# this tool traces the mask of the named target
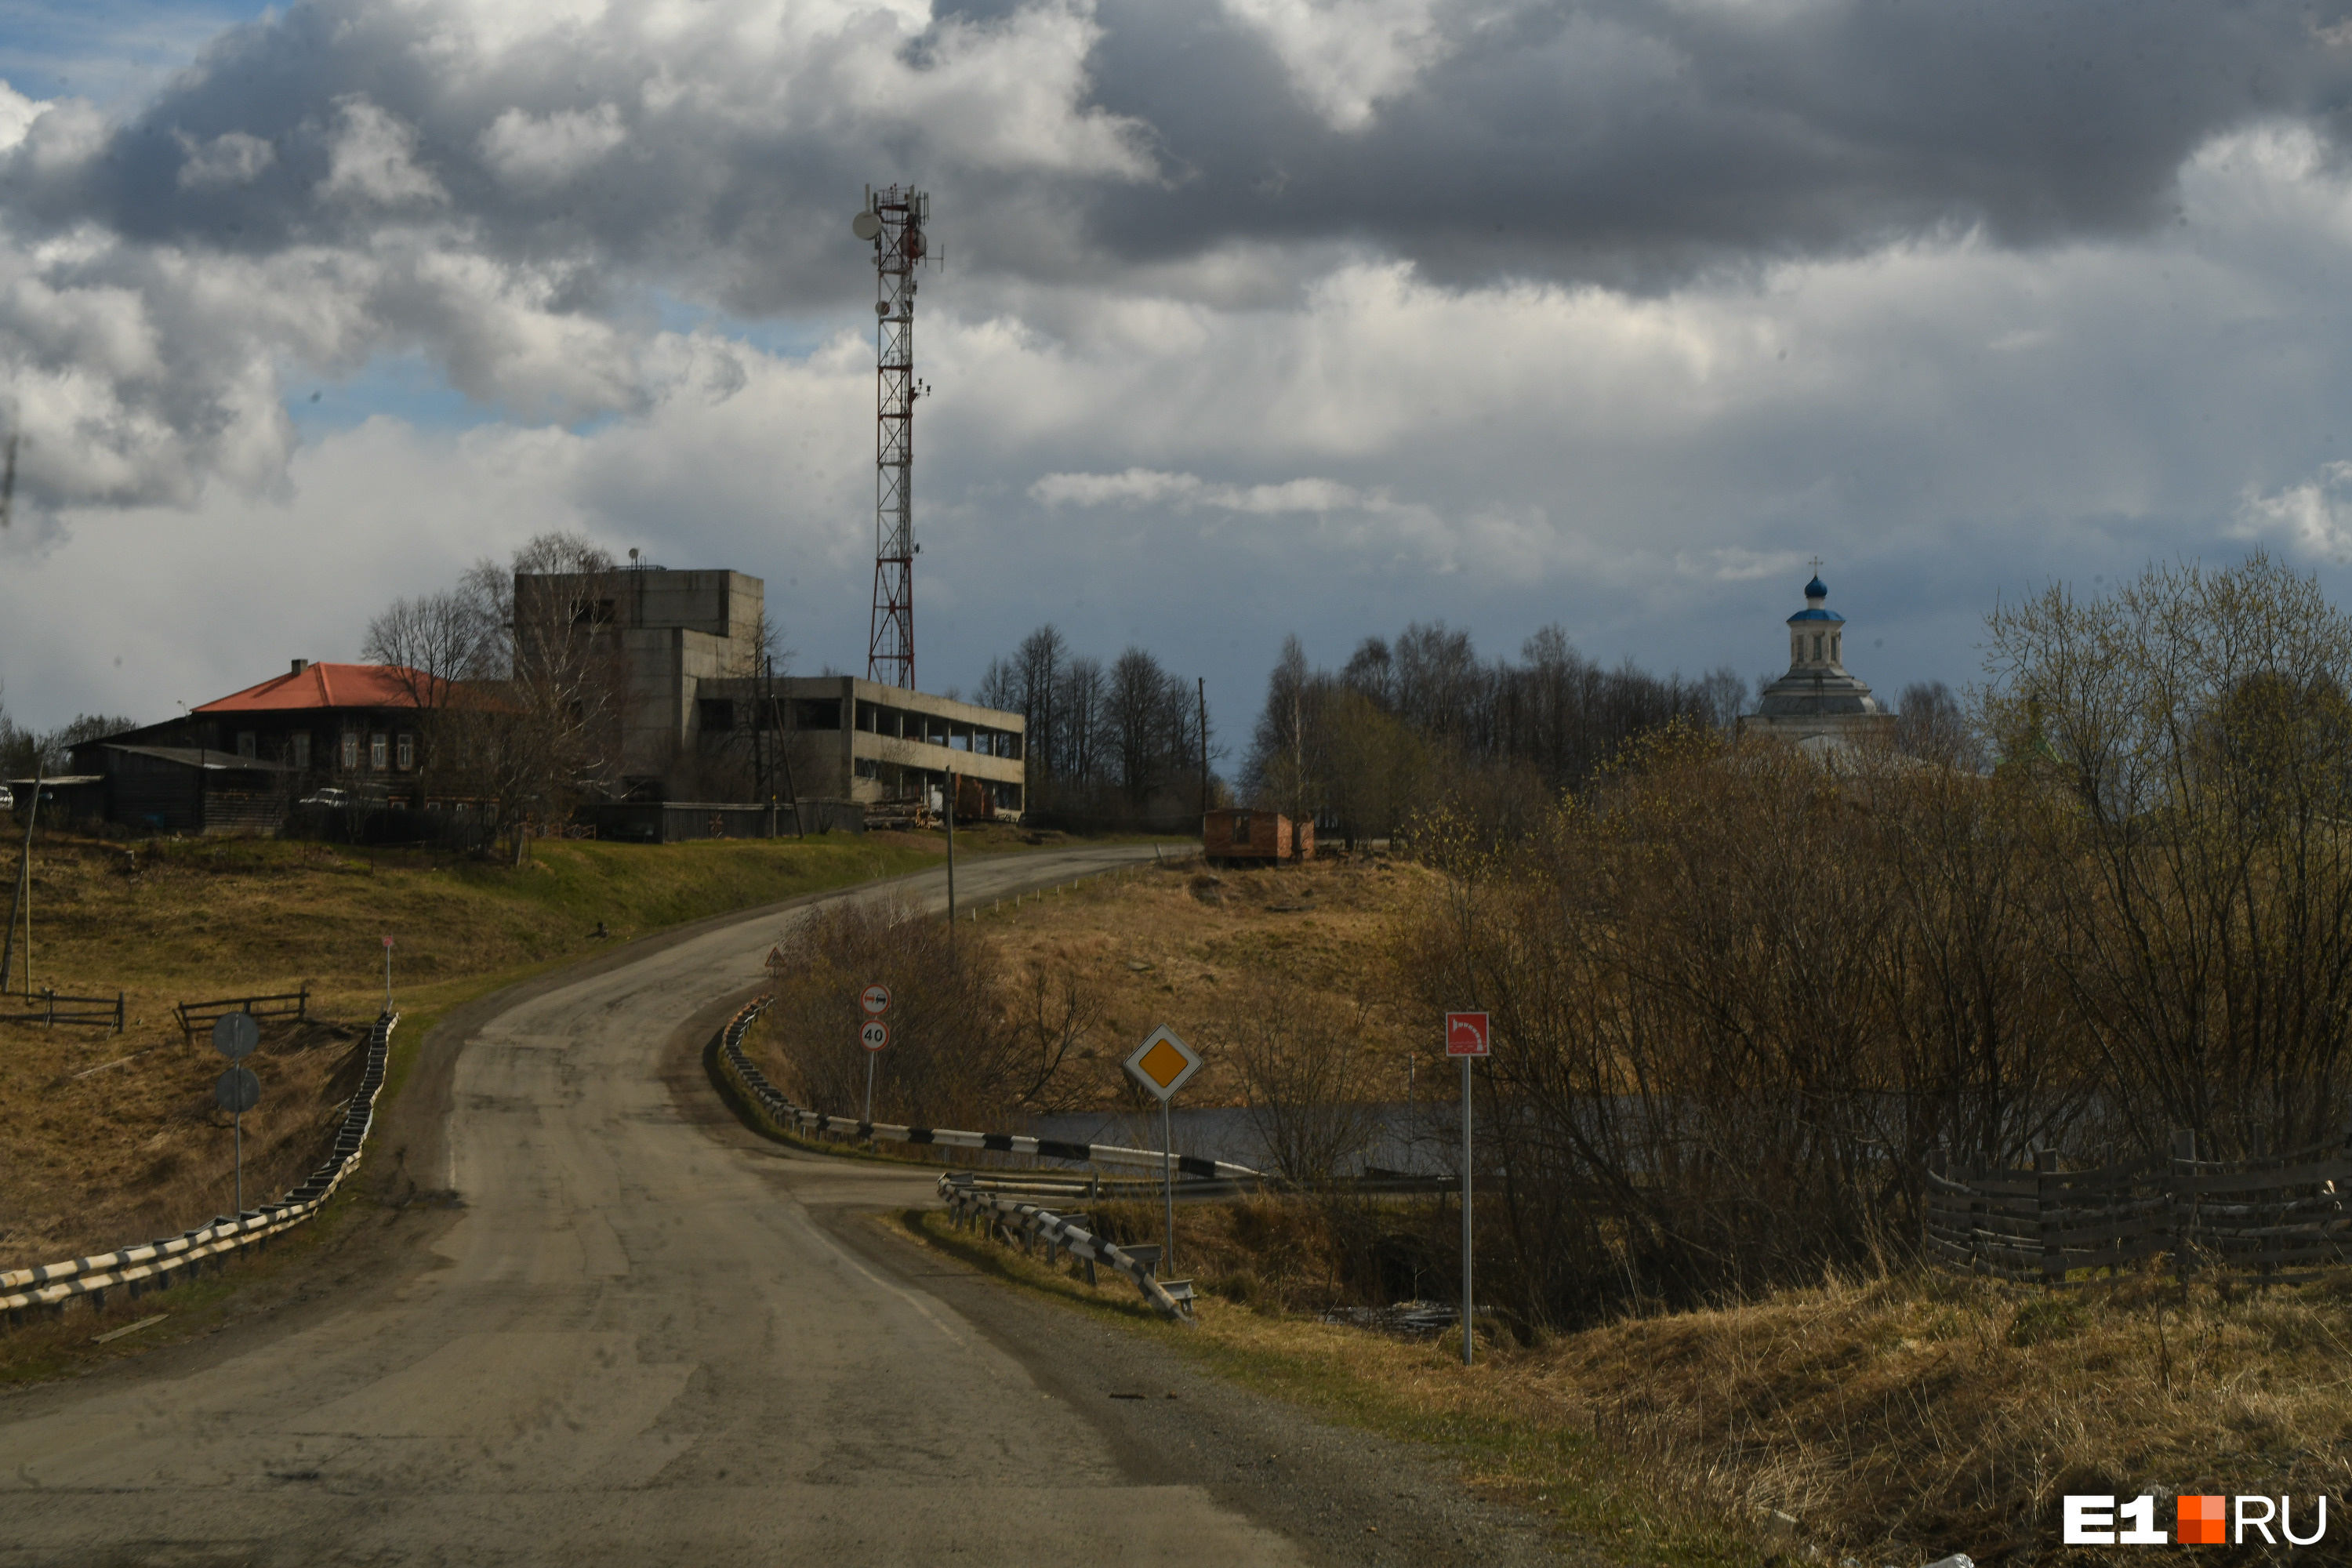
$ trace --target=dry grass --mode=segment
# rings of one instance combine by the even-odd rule
[[[1082,883],[1066,892],[982,908],[972,930],[996,943],[1013,971],[1032,961],[1075,963],[1103,1001],[1103,1018],[1076,1067],[1076,1102],[1091,1109],[1124,1104],[1129,1091],[1118,1064],[1152,1028],[1165,1023],[1208,1055],[1207,1064],[1184,1090],[1183,1104],[1204,1107],[1242,1103],[1242,1084],[1228,1054],[1216,1047],[1220,1017],[1255,985],[1275,981],[1337,1011],[1360,1014],[1363,1047],[1392,1065],[1385,1095],[1403,1099],[1406,1054],[1419,1050],[1424,1082],[1440,1053],[1403,1025],[1384,974],[1396,922],[1430,875],[1417,865],[1381,858],[1329,858],[1285,868],[1212,868],[1192,857]]]
[[[1820,1546],[1828,1558],[1911,1564],[1961,1550],[1979,1563],[2092,1563],[2100,1553],[2060,1545],[2059,1500],[2067,1491],[2156,1496],[2168,1529],[2171,1496],[2192,1493],[2291,1495],[2305,1531],[2315,1495],[2344,1496],[2352,1466],[2352,1276],[2258,1293],[2235,1281],[2183,1288],[2157,1275],[2095,1283],[2062,1293],[1917,1275],[1780,1292],[1756,1305],[1631,1321],[1524,1344],[1485,1340],[1478,1367],[1462,1369],[1456,1336],[1418,1343],[1319,1322],[1295,1309],[1328,1261],[1309,1210],[1281,1217],[1196,1208],[1180,1212],[1179,1268],[1230,1289],[1234,1243],[1257,1240],[1298,1260],[1257,1275],[1252,1306],[1210,1295],[1200,1308],[1199,1334],[1171,1336],[1234,1375],[1381,1430],[1452,1446],[1472,1484],[1649,1563],[1756,1563]],[[1125,1282],[1097,1286],[953,1232],[934,1214],[912,1221],[919,1232],[1022,1283],[1147,1327]],[[1157,1220],[1139,1208],[1105,1225],[1157,1237]],[[1759,1528],[1771,1509],[1800,1521],[1793,1539]]]
[[[1024,1284],[1185,1346],[1234,1376],[1381,1430],[1450,1446],[1471,1483],[1645,1563],[1758,1563],[1819,1547],[1829,1561],[1914,1565],[1960,1550],[1982,1563],[2090,1563],[2103,1553],[2060,1544],[2059,1501],[2068,1491],[2155,1496],[2168,1530],[2172,1496],[2200,1493],[2290,1495],[2306,1530],[2311,1499],[2352,1488],[2352,1273],[2264,1292],[2223,1278],[2189,1287],[2155,1273],[2047,1291],[1916,1272],[1781,1290],[1748,1305],[1623,1320],[1572,1333],[1486,1340],[1476,1369],[1460,1367],[1458,1337],[1418,1344],[1316,1321],[1319,1308],[1405,1295],[1435,1219],[1425,1207],[1261,1201],[1179,1210],[1176,1266],[1206,1289],[1197,1333],[1159,1326],[1123,1283],[1087,1288],[1077,1277],[949,1230],[940,1215],[907,1218],[926,1237]],[[1380,1048],[1402,1050],[1394,1006],[1375,978],[1418,872],[1359,864],[1298,871],[1226,873],[1195,895],[1193,868],[1152,871],[1003,915],[995,933],[1015,952],[1077,955],[1118,1001],[1116,1041],[1165,1020],[1213,1039],[1219,998],[1273,976],[1370,1006]],[[1098,1226],[1120,1240],[1158,1240],[1157,1205],[1095,1205]],[[1772,1510],[1798,1519],[1793,1537],[1760,1528]],[[1426,1279],[1428,1295],[1450,1298],[1451,1279]],[[1209,1079],[1213,1092],[1234,1093],[1230,1075]]]
[[[94,1027],[0,1025],[0,1268],[46,1262],[169,1233],[228,1210],[233,1176],[230,1119],[213,1106],[210,1086],[225,1065],[204,1041],[186,1047],[170,1010],[183,1000],[312,988],[315,1025],[268,1024],[253,1066],[264,1085],[261,1105],[245,1118],[248,1200],[277,1194],[323,1154],[335,1108],[352,1092],[360,1025],[382,1007],[382,934],[395,938],[395,998],[412,1021],[395,1041],[394,1083],[421,1027],[437,1009],[533,968],[586,957],[615,942],[706,916],[931,863],[942,848],[937,834],[647,846],[546,842],[520,871],[430,851],[383,851],[260,838],[110,842],[64,836],[42,836],[34,846],[34,984],[69,994],[127,994],[129,1024],[122,1037]],[[3,853],[0,878],[14,870],[15,854]]]

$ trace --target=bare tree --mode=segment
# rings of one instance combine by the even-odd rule
[[[1360,1017],[1342,1016],[1293,986],[1272,981],[1252,987],[1227,1010],[1220,1026],[1248,1092],[1246,1112],[1279,1173],[1297,1181],[1323,1182],[1345,1173],[1370,1145],[1378,1128],[1378,1107],[1370,1102]]]

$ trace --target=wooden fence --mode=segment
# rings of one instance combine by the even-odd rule
[[[2214,1267],[2243,1268],[2269,1283],[2309,1280],[2319,1268],[2352,1261],[2352,1218],[2344,1198],[2352,1189],[2352,1138],[2287,1153],[2222,1160],[2200,1158],[2193,1131],[2175,1131],[2171,1154],[2092,1170],[2063,1171],[2056,1152],[2041,1151],[2032,1170],[1989,1169],[1981,1159],[1963,1164],[1939,1159],[1929,1167],[1924,1243],[1932,1260],[1955,1270],[2055,1286],[2082,1270],[2117,1270],[2148,1258],[2169,1255],[2181,1274]]]
[[[0,1014],[0,1021],[46,1025],[107,1025],[118,1035],[125,1031],[125,1005],[122,992],[110,999],[100,996],[77,996],[62,994],[48,987],[26,998],[23,1011]]]
[[[199,1029],[207,1029],[221,1017],[242,1011],[257,1018],[271,1017],[307,1018],[308,985],[294,993],[180,1002],[173,1010],[187,1042],[193,1043]]]

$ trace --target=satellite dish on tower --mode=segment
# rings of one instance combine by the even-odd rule
[[[861,240],[872,240],[880,233],[882,225],[879,216],[870,210],[863,210],[854,216],[852,223],[852,230],[855,237]]]

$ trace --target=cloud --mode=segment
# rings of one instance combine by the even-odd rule
[[[1279,61],[1293,88],[1334,130],[1359,131],[1372,121],[1377,102],[1398,93],[1444,49],[1432,0],[1224,0],[1225,12],[1262,37]]]
[[[275,149],[266,141],[241,132],[229,132],[201,144],[183,132],[175,137],[186,156],[176,177],[181,189],[200,191],[249,185],[276,161]]]
[[[2229,532],[2234,537],[2251,540],[2284,539],[2303,553],[2337,563],[2352,563],[2352,462],[2336,461],[2326,465],[2313,479],[2265,495],[2249,486]]]
[[[415,128],[361,96],[352,95],[337,100],[341,122],[328,146],[329,174],[317,189],[322,200],[352,200],[388,207],[446,202],[448,195],[434,176],[416,163],[418,135]]]
[[[500,114],[480,139],[482,156],[501,179],[521,188],[541,188],[576,179],[628,139],[617,105],[606,102],[589,111],[565,110],[538,118],[513,108]]]

